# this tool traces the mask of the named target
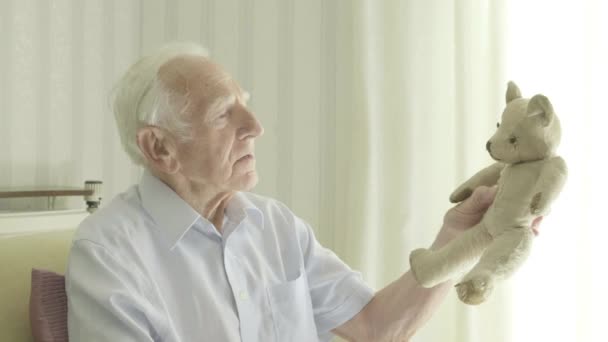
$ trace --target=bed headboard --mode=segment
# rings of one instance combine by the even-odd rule
[[[79,225],[81,221],[89,215],[88,211],[84,209],[78,210],[65,210],[53,211],[31,212],[26,212],[6,213],[0,214],[0,238],[14,235],[38,233],[70,229],[74,229]]]
[[[73,235],[80,223],[98,206],[100,199],[95,189],[56,189],[14,189],[3,192],[4,198],[25,197],[48,197],[50,209],[55,196],[83,196],[86,203],[86,208],[70,210],[60,210],[16,212],[0,212],[0,340],[5,341],[28,342],[33,340],[31,334],[29,316],[29,307],[31,276],[32,268],[44,269],[63,274],[66,267],[66,263]],[[85,192],[75,194],[71,191]]]
[[[36,211],[0,212],[0,236],[20,234],[27,234],[37,232],[43,232],[57,230],[74,229],[88,214],[94,212],[98,207],[101,201],[101,181],[86,181],[83,188],[59,187],[37,188],[17,188],[0,190],[0,198],[6,199],[15,198],[47,198],[47,210],[43,211]],[[86,209],[64,210],[55,210],[55,198],[65,196],[77,196],[82,197],[86,205]]]
[[[0,215],[0,284],[0,321],[1,341],[33,342],[30,326],[29,313],[29,306],[31,283],[31,268],[43,269],[64,274],[69,250],[74,232],[80,221],[90,214],[85,210],[64,212],[28,213],[9,215]]]

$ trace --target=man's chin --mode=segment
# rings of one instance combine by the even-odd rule
[[[255,188],[258,182],[258,177],[257,172],[254,170],[246,173],[240,177],[239,183],[235,190],[240,191],[246,191],[244,192],[250,191]]]

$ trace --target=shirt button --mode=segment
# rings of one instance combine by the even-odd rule
[[[245,301],[249,299],[248,293],[245,291],[240,291],[239,294],[239,298],[243,301]]]

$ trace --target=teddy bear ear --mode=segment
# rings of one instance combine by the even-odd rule
[[[513,81],[509,81],[508,84],[508,88],[506,94],[506,103],[512,102],[511,101],[522,97],[520,91],[518,87]]]
[[[527,117],[538,117],[542,125],[546,127],[552,122],[555,114],[551,103],[547,97],[541,94],[539,94],[532,97],[528,103],[527,112]]]

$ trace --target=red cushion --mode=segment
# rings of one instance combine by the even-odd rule
[[[35,342],[64,342],[68,341],[67,319],[67,298],[65,290],[65,280],[64,276],[51,271],[35,269],[32,269],[31,278],[30,313],[30,323],[33,337]]]

